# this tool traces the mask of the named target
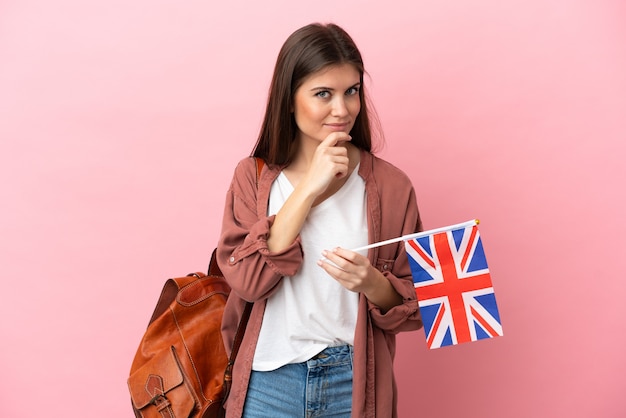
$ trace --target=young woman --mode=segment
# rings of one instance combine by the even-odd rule
[[[363,60],[354,42],[344,30],[333,24],[312,24],[295,31],[282,46],[274,71],[264,121],[252,156],[265,162],[257,181],[256,158],[246,158],[237,165],[227,196],[217,260],[232,289],[223,318],[223,335],[228,353],[246,301],[254,302],[244,339],[233,370],[233,384],[226,406],[227,417],[396,417],[396,390],[393,373],[396,332],[420,329],[422,324],[406,254],[402,242],[355,253],[351,249],[422,230],[412,183],[402,171],[373,155],[370,122],[365,94]]]

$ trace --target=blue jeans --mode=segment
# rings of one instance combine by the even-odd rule
[[[337,347],[330,347],[306,362],[286,365],[276,370],[267,372],[252,371],[244,407],[243,418],[302,418],[326,417],[349,418],[351,413],[352,391],[352,374],[353,346],[346,345]]]

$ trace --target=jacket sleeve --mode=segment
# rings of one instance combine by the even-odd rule
[[[244,300],[252,302],[269,297],[283,276],[292,276],[298,271],[303,259],[303,255],[299,237],[286,250],[276,253],[270,253],[267,244],[267,238],[275,217],[258,213],[257,195],[270,195],[261,191],[271,186],[260,179],[257,187],[256,166],[254,158],[248,158],[241,161],[236,168],[231,184],[227,192],[220,238],[217,248],[217,262],[225,278],[235,293]]]
[[[423,326],[413,282],[411,271],[403,241],[398,243],[381,247],[377,259],[376,266],[383,274],[402,298],[403,302],[383,313],[378,306],[368,301],[370,316],[375,326],[387,332],[394,333],[419,329]],[[384,207],[385,198],[381,199],[382,219],[383,228],[388,232],[395,230],[391,235],[402,236],[423,230],[416,201],[415,191],[409,182],[401,200],[396,194],[394,197],[393,214],[389,217],[389,208]],[[397,213],[400,207],[406,207],[405,213]],[[398,200],[405,201],[404,205],[398,204]],[[397,226],[394,222],[398,222]]]

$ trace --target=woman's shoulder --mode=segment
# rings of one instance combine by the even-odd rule
[[[411,181],[407,174],[401,169],[392,163],[369,152],[364,152],[361,157],[361,163],[366,165],[366,170],[372,174],[376,179],[377,182],[390,180],[391,181],[399,183],[404,183],[411,186]]]
[[[238,162],[235,169],[233,177],[233,185],[240,189],[246,189],[250,187],[258,188],[259,184],[270,182],[280,173],[282,167],[276,166],[270,166],[263,161],[262,159],[254,157],[245,157]]]
[[[256,177],[255,159],[252,157],[246,157],[240,160],[239,160],[234,169],[231,185],[231,190],[237,190],[248,189],[252,185],[254,185]]]
[[[253,169],[255,165],[255,158],[250,156],[249,156],[239,160],[237,164],[236,163],[235,173],[240,173],[240,174],[249,172],[254,173]]]
[[[279,171],[284,167],[278,166],[271,166],[266,163],[263,159],[256,157],[251,156],[243,158],[239,161],[236,167],[235,172],[250,174],[260,173],[263,170],[267,168],[271,171]]]

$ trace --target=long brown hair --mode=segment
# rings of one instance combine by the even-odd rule
[[[351,37],[340,27],[334,24],[325,24],[313,23],[297,30],[288,37],[279,52],[270,87],[265,115],[257,142],[251,155],[264,159],[267,163],[280,165],[289,164],[296,150],[297,144],[295,140],[297,131],[295,120],[291,111],[295,92],[309,75],[331,65],[352,64],[359,73],[361,85],[359,92],[361,108],[350,134],[352,138],[351,143],[361,149],[371,151],[372,143],[370,121],[363,79],[364,67],[360,52]]]

